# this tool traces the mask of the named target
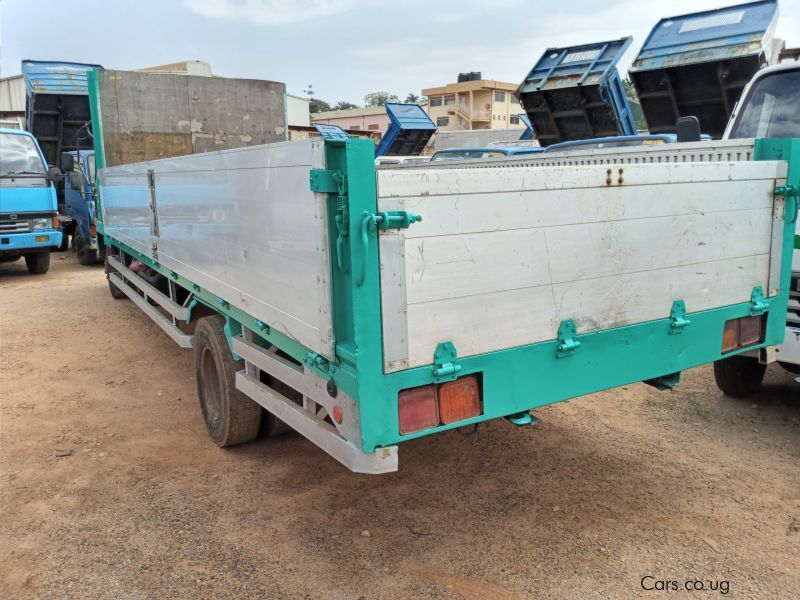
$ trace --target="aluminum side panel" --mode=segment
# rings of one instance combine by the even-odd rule
[[[313,193],[309,187],[309,171],[315,168],[324,168],[324,149],[322,141],[302,140],[193,155],[107,168],[100,171],[102,207],[105,233],[147,255],[167,267],[323,356],[334,358],[326,195]],[[152,233],[151,195],[146,171],[154,170],[157,236]]]
[[[378,210],[403,210],[422,215],[422,221],[401,232],[381,233],[380,243],[385,372],[430,364],[438,342],[453,341],[461,358],[555,339],[562,320],[573,319],[582,334],[667,318],[674,301],[683,299],[690,313],[749,301],[754,285],[768,289],[771,262],[781,258],[773,252],[774,187],[787,176],[785,162],[746,161],[673,164],[635,164],[609,168],[605,166],[498,166],[494,168],[421,168],[378,171]],[[402,264],[398,264],[398,245],[402,245]]]

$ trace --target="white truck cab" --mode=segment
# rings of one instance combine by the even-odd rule
[[[741,99],[734,108],[723,139],[768,138],[800,138],[800,61],[796,60],[767,67],[757,72],[742,92]],[[768,362],[775,361],[791,373],[800,374],[800,226],[795,236],[790,295],[785,342],[772,353],[762,352],[731,357],[715,363],[715,376],[718,387],[729,396],[745,396],[757,390],[763,379]]]

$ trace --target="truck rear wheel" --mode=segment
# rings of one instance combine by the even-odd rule
[[[194,349],[197,389],[201,410],[210,436],[219,447],[233,446],[254,440],[259,435],[262,407],[235,388],[235,374],[244,368],[244,361],[233,361],[224,330],[225,319],[217,315],[202,318],[198,322],[194,336]]]
[[[107,276],[109,288],[111,295],[115,300],[126,299],[127,295],[114,284],[110,279],[109,274],[115,272],[109,265],[107,258],[105,261],[105,271]]]
[[[79,263],[84,266],[89,266],[97,263],[97,250],[89,249],[85,239],[81,234],[77,226],[73,234],[73,246],[78,256]]]
[[[763,380],[767,366],[760,363],[757,359],[743,356],[735,356],[714,362],[714,373],[717,386],[727,395],[737,397],[745,397],[758,390]]]
[[[28,271],[33,274],[44,274],[48,272],[50,264],[50,252],[38,252],[40,253],[26,254],[25,256],[25,260]]]

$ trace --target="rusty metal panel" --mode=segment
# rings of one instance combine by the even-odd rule
[[[269,81],[105,70],[98,72],[100,110],[102,115],[106,166],[112,166],[233,148],[284,141],[286,136],[285,84]]]

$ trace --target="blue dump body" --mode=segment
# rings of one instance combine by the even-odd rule
[[[336,125],[324,124],[314,124],[314,126],[322,138],[326,140],[345,140],[351,137],[340,127]]]
[[[661,19],[652,30],[629,71],[651,133],[674,132],[678,117],[695,116],[699,118],[702,130],[717,138],[721,137],[732,111],[746,83],[770,59],[774,29],[777,18],[777,0],[764,0],[724,8]]]
[[[27,101],[26,106],[27,130],[31,132],[38,142],[49,166],[58,166],[61,153],[81,149],[92,149],[93,145],[87,124],[91,121],[89,109],[86,73],[90,70],[103,68],[99,65],[76,63],[23,60],[21,68],[25,80]]]
[[[453,148],[438,151],[433,154],[431,158],[431,162],[458,160],[477,159],[494,158],[506,156],[512,156],[541,153],[545,150],[540,147],[524,146],[520,147],[516,146],[505,147],[501,146],[492,146],[488,147],[475,147]]]
[[[422,108],[417,104],[387,103],[385,107],[390,120],[389,128],[376,149],[375,156],[412,156],[419,155],[430,140],[436,130],[436,126]]]
[[[542,146],[565,141],[616,135],[632,135],[636,133],[635,124],[616,65],[632,41],[631,36],[617,40],[562,48],[547,49],[517,90],[517,95],[529,118],[537,138]]]

